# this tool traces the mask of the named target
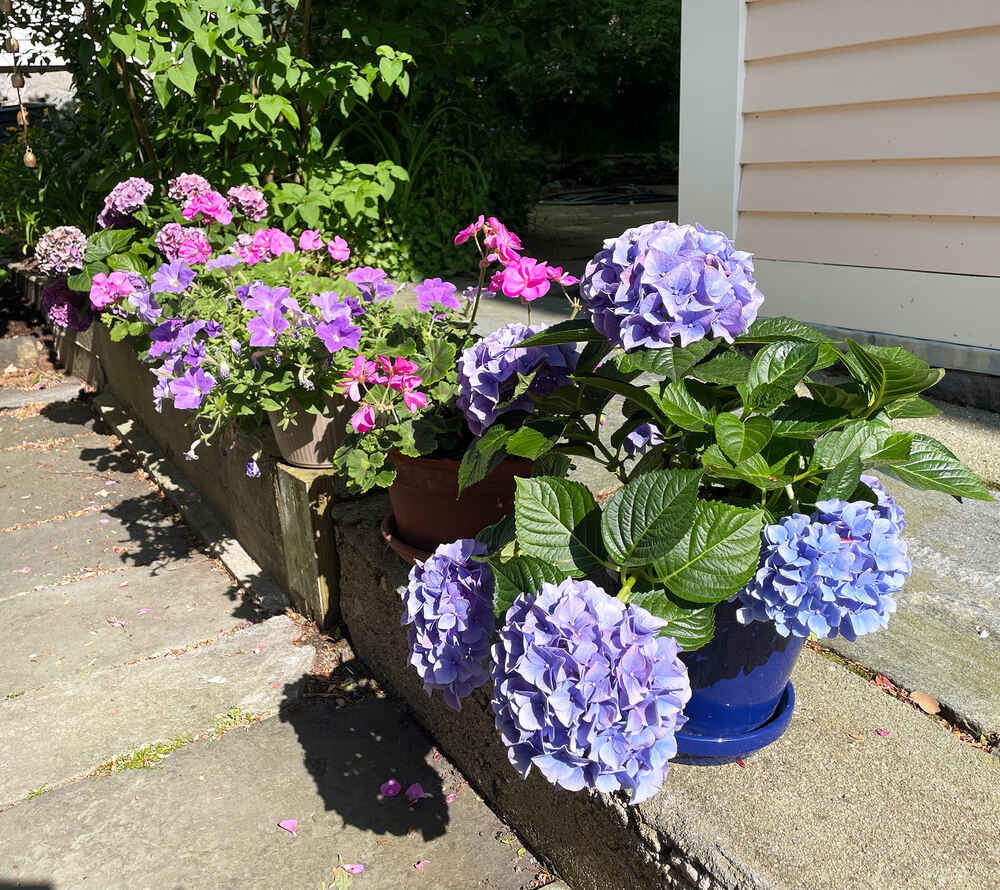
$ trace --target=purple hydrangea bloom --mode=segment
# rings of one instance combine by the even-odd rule
[[[86,237],[80,229],[72,226],[60,226],[51,230],[41,237],[35,247],[35,254],[40,270],[47,275],[65,275],[71,272],[82,270],[84,252],[86,248]]]
[[[669,348],[677,337],[682,347],[711,335],[731,342],[751,325],[764,298],[754,283],[751,254],[735,250],[731,241],[721,232],[708,231],[699,225],[682,225],[661,221],[625,231],[619,238],[605,240],[604,247],[587,266],[580,290],[591,314],[593,324],[612,344],[628,350],[639,348]]]
[[[462,698],[487,682],[489,676],[483,664],[489,652],[489,640],[494,627],[492,604],[494,580],[488,565],[472,558],[486,554],[487,546],[471,539],[461,539],[454,542],[440,545],[426,561],[416,563],[409,573],[409,582],[403,593],[405,612],[401,623],[408,626],[410,663],[417,671],[429,696],[435,689],[440,690],[446,703],[455,710],[460,710]]]
[[[182,204],[187,203],[191,198],[211,192],[212,187],[209,181],[199,174],[182,173],[168,182],[167,194],[169,198]]]
[[[177,223],[166,223],[155,236],[155,242],[158,248],[168,262],[173,262],[184,255],[198,261],[204,261],[212,253],[203,228],[192,226],[183,226]]]
[[[178,259],[166,264],[162,264],[154,274],[152,281],[152,293],[158,293],[163,292],[177,294],[183,293],[189,287],[196,277],[194,270],[183,260]]]
[[[170,382],[170,392],[173,397],[175,407],[181,409],[195,409],[199,408],[204,398],[216,384],[215,377],[199,368],[187,370],[184,375],[175,379]]]
[[[552,783],[571,791],[590,787],[602,792],[626,789],[633,805],[655,795],[665,780],[669,761],[677,752],[675,732],[687,721],[682,712],[692,692],[676,639],[658,635],[666,623],[636,605],[626,605],[589,581],[568,579],[557,585],[544,583],[537,597],[521,594],[510,608],[493,651],[493,707],[497,725],[513,766],[525,778],[533,765]]]
[[[622,443],[626,458],[633,458],[641,456],[650,448],[662,444],[664,440],[658,427],[650,423],[646,423],[639,426],[629,434]]]
[[[154,190],[153,185],[144,179],[137,177],[132,177],[116,185],[105,199],[104,207],[98,217],[98,224],[102,229],[121,226],[131,222],[131,216],[144,205]]]
[[[254,221],[259,221],[268,215],[268,205],[261,191],[251,186],[232,186],[227,192],[227,196],[240,213]]]
[[[88,330],[93,321],[93,313],[88,296],[70,289],[65,279],[59,279],[46,286],[41,293],[42,308],[52,324],[58,327],[80,332]]]
[[[386,273],[383,269],[366,266],[351,271],[346,278],[358,287],[366,301],[377,302],[390,298],[395,292],[395,287],[386,280]]]
[[[896,608],[895,598],[912,569],[901,533],[905,525],[901,509],[872,476],[864,479],[880,499],[877,507],[867,502],[821,501],[812,517],[795,513],[764,529],[760,567],[748,585],[738,594],[742,604],[736,615],[742,623],[772,620],[779,634],[804,637],[812,633],[821,638],[831,638],[839,634],[852,642],[859,636],[885,627]]]
[[[543,325],[529,326],[513,322],[492,332],[464,352],[458,362],[459,395],[457,404],[466,416],[470,430],[480,437],[502,413],[515,410],[533,411],[533,403],[529,394],[547,394],[566,384],[579,358],[576,344],[536,347],[520,347],[515,344],[544,329]],[[527,393],[506,404],[519,381],[519,375],[527,375],[537,371]]]
[[[264,311],[258,316],[247,322],[247,328],[251,335],[249,345],[257,347],[270,347],[276,344],[278,336],[285,330],[289,328],[290,324],[283,316],[277,307]]]
[[[431,311],[432,304],[439,304],[447,308],[458,309],[462,306],[456,295],[456,286],[439,278],[430,278],[414,288],[418,303],[418,311],[423,312]]]

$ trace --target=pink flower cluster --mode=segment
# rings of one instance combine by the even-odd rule
[[[295,252],[295,243],[291,237],[281,230],[276,228],[267,228],[258,230],[252,234],[239,234],[229,250],[249,265],[270,261],[283,254]]]
[[[502,291],[506,296],[531,302],[547,294],[553,281],[566,287],[578,283],[577,278],[564,272],[561,267],[551,266],[542,261],[520,255],[523,248],[519,237],[508,229],[494,217],[486,218],[481,214],[476,221],[460,231],[455,237],[454,244],[459,245],[478,235],[479,231],[483,233],[483,246],[479,249],[484,255],[483,263],[490,264],[499,261],[503,268],[494,273],[489,283],[489,290],[493,292]],[[477,248],[479,243],[476,237]]]
[[[167,223],[155,236],[156,245],[168,262],[173,262],[178,259],[182,259],[190,265],[207,262],[212,256],[212,248],[208,241],[204,230],[198,227],[185,227],[176,223]]]
[[[112,304],[120,301],[134,292],[135,288],[125,271],[114,271],[109,274],[99,273],[94,276],[90,292],[90,300],[93,307],[101,310]]]
[[[228,197],[239,212],[252,221],[261,221],[268,213],[269,208],[262,192],[254,187],[245,185],[231,187],[227,192]]]
[[[205,193],[198,194],[189,199],[183,210],[183,216],[189,220],[202,216],[205,221],[213,221],[228,226],[232,221],[233,216],[227,200],[219,192],[212,190]]]
[[[370,385],[381,385],[401,395],[405,406],[412,414],[427,406],[427,394],[417,391],[423,379],[415,374],[419,367],[413,362],[398,356],[392,363],[386,356],[378,355],[373,362],[358,354],[339,385],[340,390],[353,401],[361,404],[349,421],[356,432],[364,433],[375,427],[376,407],[389,409],[388,405],[374,405],[364,400]]]
[[[212,186],[206,178],[198,174],[182,173],[168,182],[167,194],[169,198],[175,201],[185,203],[194,197],[212,192]]]

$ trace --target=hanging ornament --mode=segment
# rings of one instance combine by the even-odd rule
[[[17,124],[22,127],[27,128],[30,121],[30,116],[28,110],[22,105],[21,105],[17,114]]]
[[[23,158],[24,166],[30,169],[35,169],[37,166],[37,159],[34,153],[29,146],[25,151]]]
[[[17,54],[19,51],[19,43],[17,39],[11,36],[7,40],[5,43],[5,47],[6,51],[12,54]]]
[[[11,83],[14,89],[19,90],[25,88],[25,78],[20,72],[16,71],[11,76]]]

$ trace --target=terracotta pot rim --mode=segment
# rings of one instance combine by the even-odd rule
[[[426,462],[457,469],[461,464],[461,460],[444,457],[439,457],[432,455],[424,455],[417,457],[412,457],[405,455],[398,451],[394,450],[388,453],[388,458],[393,461],[397,460],[408,461],[414,463]],[[533,462],[525,458],[514,456],[507,456],[499,464],[520,464],[531,466]]]
[[[413,565],[418,560],[423,561],[430,557],[433,553],[410,545],[399,537],[394,514],[390,512],[383,517],[380,527],[382,537],[393,551],[408,564]]]

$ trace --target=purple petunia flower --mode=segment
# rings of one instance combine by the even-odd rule
[[[350,318],[353,314],[353,310],[349,303],[333,291],[326,291],[312,296],[310,300],[311,305],[319,309],[323,321],[329,322],[339,317],[346,317]]]
[[[155,324],[162,315],[162,310],[152,293],[149,284],[145,278],[134,272],[127,272],[127,276],[132,286],[132,291],[126,296],[126,302],[136,310],[136,314],[139,319],[149,324]]]
[[[687,721],[682,712],[692,692],[676,639],[658,635],[666,622],[635,605],[626,605],[589,581],[568,579],[557,585],[544,583],[536,596],[522,593],[512,604],[493,650],[493,706],[497,726],[513,766],[524,777],[536,766],[550,782],[571,791],[590,787],[602,792],[625,789],[634,805],[654,795],[665,781],[669,761],[677,752],[675,732]]]
[[[199,408],[204,398],[216,385],[216,381],[214,377],[200,368],[186,370],[185,375],[170,381],[170,391],[173,397],[175,406],[179,409],[195,409]]]
[[[290,289],[286,287],[271,287],[264,285],[258,281],[249,286],[243,301],[246,309],[262,313],[281,308],[283,301],[290,296]]]
[[[418,311],[423,312],[431,311],[432,304],[439,304],[447,308],[458,309],[462,306],[456,295],[456,286],[439,278],[430,278],[414,288],[418,303]]]
[[[232,254],[221,254],[218,256],[210,259],[204,264],[207,270],[227,269],[242,264],[243,261],[238,257]]]
[[[278,308],[265,310],[259,315],[247,322],[247,327],[251,335],[249,345],[257,347],[269,347],[275,345],[280,334],[290,327],[290,323],[283,316]]]
[[[588,265],[580,288],[596,329],[614,345],[630,350],[642,347],[656,349],[672,347],[676,337],[682,346],[707,337],[720,337],[730,342],[750,327],[764,298],[756,286],[750,253],[735,250],[731,241],[721,232],[706,231],[701,225],[681,225],[662,221],[627,230],[616,239],[607,239],[602,249]]]
[[[489,652],[489,640],[494,627],[492,604],[494,581],[489,566],[472,558],[486,554],[486,546],[472,539],[461,539],[454,542],[440,545],[426,561],[415,563],[409,574],[409,583],[402,593],[405,609],[401,624],[408,625],[410,663],[417,671],[429,696],[435,689],[440,690],[446,703],[455,710],[460,710],[462,698],[487,682],[489,676],[483,664]]]
[[[42,308],[52,324],[62,328],[79,332],[86,331],[92,324],[93,314],[88,296],[70,289],[65,279],[60,279],[45,286],[41,293]]]
[[[622,444],[626,458],[634,458],[643,455],[649,448],[654,447],[663,443],[663,439],[659,429],[656,425],[649,423],[644,423],[628,434]]]
[[[83,269],[83,258],[86,247],[86,237],[80,229],[72,226],[59,226],[47,232],[35,245],[35,254],[40,270],[47,275],[63,275]]]
[[[542,325],[530,327],[514,321],[491,333],[464,351],[458,362],[459,407],[466,416],[470,430],[480,437],[502,413],[516,410],[532,412],[534,406],[529,394],[547,394],[568,383],[579,357],[576,344],[538,347],[522,347],[515,345],[544,329]],[[527,393],[508,403],[521,377],[532,373],[536,372]]]
[[[878,507],[865,501],[851,502],[832,500],[819,502],[812,517],[797,513],[782,518],[778,524],[765,526],[760,565],[752,581],[738,594],[742,604],[736,615],[742,623],[771,620],[781,635],[833,637],[839,634],[852,641],[861,635],[886,627],[897,606],[894,599],[912,570],[901,533],[905,526],[901,509],[873,477],[862,477],[879,499]]]
[[[315,328],[316,334],[323,342],[328,351],[332,354],[344,348],[356,350],[358,346],[361,334],[361,328],[351,324],[349,314],[335,317],[332,321],[320,323]]]
[[[377,302],[390,298],[395,292],[395,287],[386,280],[386,272],[379,268],[365,266],[351,271],[346,277],[361,290],[363,298],[370,302]]]
[[[103,229],[111,227],[120,227],[132,222],[131,215],[143,206],[154,190],[153,185],[144,179],[137,177],[132,177],[116,185],[105,199],[104,207],[98,217],[98,225]]]
[[[154,274],[152,281],[152,293],[159,293],[164,292],[176,294],[182,293],[189,287],[196,277],[195,271],[182,260],[178,259],[168,264],[162,264]]]

